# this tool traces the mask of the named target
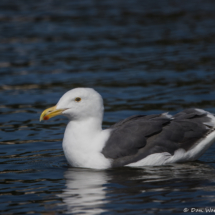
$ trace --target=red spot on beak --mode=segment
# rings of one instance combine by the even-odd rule
[[[50,117],[46,116],[45,115],[44,120],[48,120],[49,118]]]

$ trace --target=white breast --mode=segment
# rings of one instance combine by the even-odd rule
[[[72,122],[67,125],[67,127],[64,135],[63,144],[63,148],[65,156],[68,162],[71,166],[78,167],[90,168],[99,169],[105,169],[111,167],[111,162],[109,159],[105,158],[103,154],[101,152],[110,134],[110,130],[101,130],[96,132],[96,134],[90,130],[89,129],[87,130],[82,127],[76,123],[75,126]]]

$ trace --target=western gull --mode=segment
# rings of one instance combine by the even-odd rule
[[[167,113],[147,115],[135,115],[125,119],[113,125],[107,129],[102,130],[103,111],[104,109],[102,96],[92,88],[76,88],[67,92],[61,97],[56,106],[44,110],[40,116],[40,120],[47,120],[58,115],[63,115],[68,117],[69,121],[64,134],[63,143],[63,150],[66,158],[69,164],[74,167],[78,167],[100,169],[105,169],[113,167],[119,167],[123,166],[138,167],[150,165],[162,165],[179,162],[192,161],[197,159],[212,145],[215,140],[215,117],[212,113],[196,108],[190,108],[180,112],[172,116]]]

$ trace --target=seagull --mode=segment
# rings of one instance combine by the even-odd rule
[[[66,116],[69,120],[65,131],[62,145],[65,156],[69,164],[74,167],[101,169],[105,169],[126,166],[132,167],[153,166],[163,165],[180,162],[193,161],[199,158],[215,141],[215,115],[202,109],[190,108],[173,115],[167,113],[147,115],[135,115],[118,122],[107,129],[102,130],[102,125],[104,108],[102,96],[98,92],[91,88],[75,88],[65,93],[60,99],[56,105],[43,111],[40,117],[40,121],[49,119],[60,114]]]

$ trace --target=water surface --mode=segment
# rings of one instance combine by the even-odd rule
[[[68,167],[61,145],[67,119],[63,117],[52,118],[47,122],[39,122],[40,113],[46,108],[55,105],[60,97],[68,90],[77,87],[93,87],[104,97],[105,111],[103,127],[106,128],[114,123],[131,115],[169,112],[173,114],[185,108],[198,107],[215,113],[215,1],[143,1],[137,0],[131,1],[109,0],[99,1],[87,0],[83,1],[31,0],[27,2],[23,0],[16,1],[0,0],[0,7],[0,164],[0,214],[136,214],[150,214],[184,213],[183,208],[189,208],[188,214],[192,208],[202,209],[215,207],[215,181],[215,146],[213,146],[196,162],[159,167],[129,168],[120,168],[102,171]]]

